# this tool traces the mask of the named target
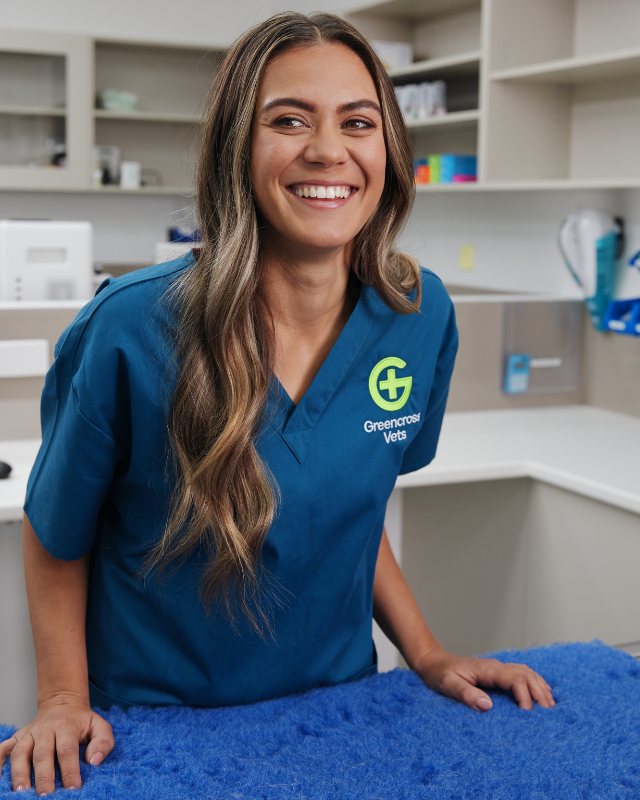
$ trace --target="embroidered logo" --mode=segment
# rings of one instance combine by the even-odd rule
[[[388,357],[377,363],[370,374],[369,379],[369,390],[372,398],[379,407],[388,411],[395,411],[401,409],[406,403],[409,397],[412,385],[412,377],[396,377],[396,368],[401,369],[405,368],[406,364],[402,359],[394,357]],[[385,369],[387,370],[385,378],[378,380]],[[385,392],[389,395],[387,400],[380,393]],[[398,397],[398,389],[402,389],[402,394]]]

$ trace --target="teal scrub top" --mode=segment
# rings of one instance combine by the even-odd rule
[[[274,377],[256,447],[277,481],[281,495],[278,515],[268,532],[261,555],[281,602],[263,603],[273,622],[275,638],[260,639],[240,617],[238,633],[215,607],[207,619],[198,594],[201,571],[209,556],[201,546],[172,575],[156,582],[156,570],[137,580],[146,553],[163,531],[174,483],[168,463],[168,411],[177,373],[168,333],[178,317],[163,295],[177,276],[195,263],[189,256],[106,281],[60,337],[45,383],[41,403],[42,443],[29,479],[24,510],[45,550],[58,559],[75,560],[91,552],[86,628],[90,697],[92,707],[178,705],[210,707],[250,703],[366,677],[377,672],[377,656],[372,637],[373,582],[386,505],[398,475],[422,468],[434,459],[458,343],[453,305],[439,277],[424,268],[421,312],[403,316],[388,309],[372,287],[362,285],[356,308],[297,407]]]

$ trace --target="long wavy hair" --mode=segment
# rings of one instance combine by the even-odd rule
[[[169,433],[176,483],[163,536],[147,554],[143,574],[158,566],[158,576],[176,557],[181,559],[176,568],[198,547],[205,546],[210,557],[200,582],[200,598],[208,615],[213,601],[238,632],[235,605],[262,639],[266,638],[264,627],[273,635],[271,620],[260,602],[270,578],[261,561],[262,546],[275,516],[279,499],[276,481],[256,448],[273,372],[274,332],[261,287],[261,237],[250,177],[251,129],[261,78],[270,59],[287,49],[337,43],[347,46],[360,57],[370,73],[379,96],[387,158],[384,189],[378,206],[354,240],[351,269],[362,284],[373,286],[383,301],[397,313],[409,314],[420,308],[421,286],[417,261],[394,250],[394,243],[410,211],[414,194],[412,150],[391,81],[369,42],[351,24],[332,14],[280,13],[250,29],[230,47],[210,88],[200,135],[197,174],[197,205],[202,245],[197,261],[181,272],[169,291],[179,312],[174,346],[180,362],[170,410]],[[413,302],[407,296],[415,289]]]

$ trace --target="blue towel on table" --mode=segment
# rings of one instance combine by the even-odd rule
[[[599,642],[560,644],[526,650],[502,651],[491,655],[502,661],[527,663],[550,683],[557,705],[551,709],[520,710],[510,693],[489,690],[495,705],[483,714],[429,690],[414,672],[398,669],[353,682],[247,706],[207,709],[176,706],[101,712],[114,728],[115,748],[98,768],[84,763],[85,746],[80,746],[82,787],[79,797],[106,798],[193,800],[203,798],[355,800],[433,798],[498,800],[520,798],[607,798],[640,798],[640,663],[631,656]],[[0,780],[0,797],[12,797],[8,759]],[[7,739],[17,729],[0,725],[0,739]],[[56,791],[62,786],[56,761]],[[36,796],[33,788],[21,797]]]

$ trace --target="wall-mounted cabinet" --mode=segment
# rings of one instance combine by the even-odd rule
[[[39,188],[52,189],[80,188],[86,182],[91,162],[91,140],[92,72],[91,41],[84,37],[0,30],[0,188],[23,189]]]
[[[0,189],[65,190],[108,192],[124,191],[115,183],[97,187],[94,177],[94,145],[118,147],[120,160],[140,162],[142,186],[138,193],[190,193],[196,156],[193,147],[203,102],[222,53],[193,48],[93,40],[88,37],[0,30]],[[133,93],[137,97],[136,110],[99,108],[103,90]]]
[[[478,183],[417,184],[417,191],[464,191],[518,189],[640,187],[640,149],[637,145],[640,122],[640,47],[636,41],[640,22],[640,3],[624,0],[557,0],[546,3],[527,0],[392,0],[353,11],[348,18],[370,38],[412,43],[416,63],[390,73],[395,84],[441,79],[447,83],[448,115],[408,124],[416,156],[439,152],[478,153]]]

